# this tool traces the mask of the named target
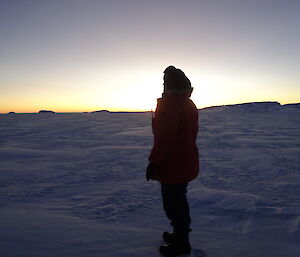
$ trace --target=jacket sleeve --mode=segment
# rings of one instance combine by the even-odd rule
[[[177,139],[180,116],[180,112],[177,104],[172,104],[172,102],[162,102],[156,112],[153,122],[154,144],[151,153],[149,157],[149,161],[155,164],[159,165],[163,163],[167,158],[169,153],[172,151],[173,147],[176,143]]]

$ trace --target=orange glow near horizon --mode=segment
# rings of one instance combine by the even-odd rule
[[[265,101],[276,101],[282,104],[300,102],[299,48],[300,34],[295,32],[300,27],[299,1],[293,1],[287,4],[283,1],[237,1],[173,1],[171,5],[164,1],[119,1],[77,1],[73,4],[61,3],[61,1],[42,1],[38,3],[23,1],[5,1],[0,8],[0,31],[2,36],[0,40],[0,113],[16,112],[21,113],[49,110],[57,112],[87,112],[105,109],[112,111],[144,111],[155,109],[156,99],[160,97],[163,89],[163,71],[169,64],[182,69],[190,80],[194,89],[192,99],[198,108],[220,105]]]
[[[35,86],[25,91],[21,94],[13,93],[7,94],[7,97],[0,101],[0,113],[16,112],[17,113],[33,113],[42,110],[51,110],[57,112],[88,112],[100,110],[119,111],[146,111],[155,110],[156,104],[156,99],[160,97],[163,89],[163,83],[162,79],[163,69],[159,67],[146,72],[138,68],[119,72],[119,78],[109,71],[105,71],[105,76],[102,76],[96,72],[87,74],[90,76],[70,78],[61,78],[63,82],[53,81],[47,82],[47,90],[39,90],[39,81],[37,81]],[[276,101],[283,104],[300,102],[300,88],[295,88],[289,91],[285,91],[285,88],[276,84],[285,82],[272,79],[258,80],[254,79],[250,80],[246,77],[240,77],[225,71],[219,71],[215,73],[207,71],[200,73],[183,69],[191,81],[194,88],[194,91],[191,98],[195,103],[198,108],[220,105],[265,101]],[[266,83],[272,83],[272,95],[270,95],[269,88],[264,86]]]
[[[0,101],[0,113],[16,112],[17,113],[34,113],[43,110],[50,110],[56,112],[88,112],[100,110],[119,111],[146,111],[155,110],[156,106],[156,99],[160,97],[162,92],[162,88],[161,81],[151,87],[148,83],[134,85],[134,86],[112,90],[105,93],[99,89],[92,92],[81,90],[65,96],[48,92],[46,95],[40,94],[34,94],[33,99],[27,95],[10,98],[15,100]],[[206,81],[202,86],[195,87],[191,98],[199,109],[206,107],[220,105],[245,103],[246,102],[276,101],[282,104],[295,103],[300,102],[299,94],[283,94],[282,97],[269,97],[267,92],[262,91],[254,95],[245,90],[243,95],[236,93],[236,87],[230,87],[226,88],[226,86],[218,87]]]

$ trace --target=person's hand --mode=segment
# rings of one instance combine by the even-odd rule
[[[146,178],[148,182],[150,179],[153,180],[155,179],[155,176],[154,175],[158,168],[158,166],[150,162],[148,165],[146,172]]]

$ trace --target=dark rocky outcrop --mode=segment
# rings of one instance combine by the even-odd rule
[[[54,111],[46,110],[40,110],[39,113],[56,113]]]
[[[107,110],[100,110],[96,111],[92,111],[91,113],[109,113],[109,111]]]

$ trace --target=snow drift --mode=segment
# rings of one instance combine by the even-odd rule
[[[122,257],[159,256],[157,249],[162,242],[161,231],[170,229],[162,209],[158,183],[146,183],[145,174],[148,155],[152,145],[151,113],[119,113],[99,112],[90,113],[44,115],[34,114],[0,115],[0,231],[0,252],[3,257],[51,256],[60,257],[83,256]],[[189,200],[191,208],[192,224],[191,242],[193,247],[205,250],[208,256],[219,257],[275,257],[279,256],[298,257],[300,250],[300,114],[296,106],[292,111],[279,111],[286,108],[274,103],[211,108],[199,111],[199,135],[197,141],[200,154],[200,176],[189,185]],[[210,111],[220,109],[227,111]]]

